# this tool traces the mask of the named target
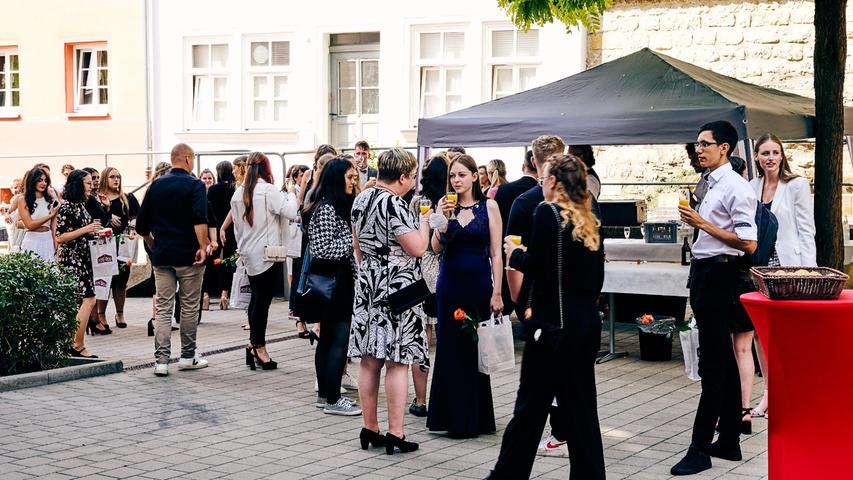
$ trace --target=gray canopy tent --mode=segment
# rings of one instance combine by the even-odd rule
[[[569,143],[600,145],[672,144],[695,141],[698,126],[713,120],[727,120],[737,128],[741,139],[753,139],[769,131],[790,142],[814,138],[814,99],[748,83],[704,69],[645,48],[634,53],[549,84],[506,97],[436,117],[419,119],[418,142],[419,147],[475,146],[527,146],[535,137],[546,133],[559,135]],[[853,127],[853,108],[845,107],[845,136]],[[742,155],[750,159],[751,141],[741,145]]]

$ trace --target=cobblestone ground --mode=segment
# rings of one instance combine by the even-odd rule
[[[380,449],[360,450],[356,439],[361,426],[360,417],[327,416],[313,406],[313,350],[305,340],[295,337],[295,326],[286,320],[286,302],[274,302],[268,334],[270,355],[279,362],[279,370],[250,372],[244,365],[242,348],[248,335],[240,329],[246,312],[237,310],[205,312],[199,331],[199,348],[210,360],[210,368],[196,371],[179,371],[173,365],[168,378],[155,378],[148,364],[153,362],[153,341],[145,335],[150,303],[143,299],[129,299],[126,310],[129,326],[109,336],[87,337],[89,350],[104,357],[123,359],[127,372],[0,394],[0,478],[7,480],[22,478],[62,478],[235,479],[280,478],[285,479],[484,478],[497,457],[503,430],[510,419],[518,380],[517,369],[493,376],[492,381],[498,433],[467,440],[454,440],[426,431],[424,419],[406,415],[406,434],[422,447],[413,454],[387,456]],[[680,459],[689,442],[690,430],[700,388],[685,377],[678,343],[671,362],[640,362],[635,329],[621,325],[617,333],[617,349],[630,351],[633,355],[597,366],[599,409],[609,479],[669,479],[669,468]],[[754,435],[742,437],[743,462],[713,459],[714,468],[690,478],[758,479],[767,477],[767,421],[759,419],[753,422]],[[538,457],[533,472],[533,478],[568,478],[567,458]],[[759,397],[763,387],[758,377],[754,392]],[[173,346],[180,343],[177,334],[173,335]],[[349,369],[357,373],[355,362]]]

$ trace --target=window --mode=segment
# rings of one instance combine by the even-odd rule
[[[419,71],[419,111],[420,117],[431,117],[459,109],[463,106],[462,97],[462,84],[464,60],[464,32],[422,32],[417,35],[417,58],[416,65]]]
[[[228,119],[229,104],[227,99],[229,75],[228,67],[229,49],[227,44],[207,43],[191,45],[191,79],[192,93],[191,122],[194,127],[211,127],[222,126]]]
[[[0,48],[0,116],[17,116],[19,111],[20,103],[20,84],[19,57],[17,48]]]
[[[511,29],[495,29],[490,31],[488,63],[491,75],[491,99],[496,99],[531,88],[535,83],[538,60],[539,39],[538,30],[532,29],[527,32]]]
[[[95,112],[105,110],[109,103],[108,53],[106,44],[75,45],[73,50],[74,80],[74,92],[74,112]]]
[[[248,124],[253,127],[267,127],[278,125],[288,120],[290,67],[290,41],[263,41],[250,41],[249,46],[249,58],[247,59],[249,112]]]

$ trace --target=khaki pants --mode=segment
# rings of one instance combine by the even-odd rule
[[[191,358],[195,356],[199,306],[205,265],[180,267],[162,266],[153,267],[156,287],[155,304],[156,315],[155,322],[155,358],[158,363],[168,363],[170,358],[171,336],[171,326],[176,290],[181,304],[180,334],[181,340],[181,358]]]

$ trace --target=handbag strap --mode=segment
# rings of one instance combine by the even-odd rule
[[[562,246],[563,242],[563,236],[562,234],[564,229],[561,225],[561,218],[555,206],[551,203],[547,203],[551,208],[556,218],[558,227],[557,230],[557,277],[560,323],[560,328],[564,328],[563,309],[562,279],[563,255],[563,250]],[[532,280],[528,296],[527,308],[531,308],[535,284],[535,280]]]

